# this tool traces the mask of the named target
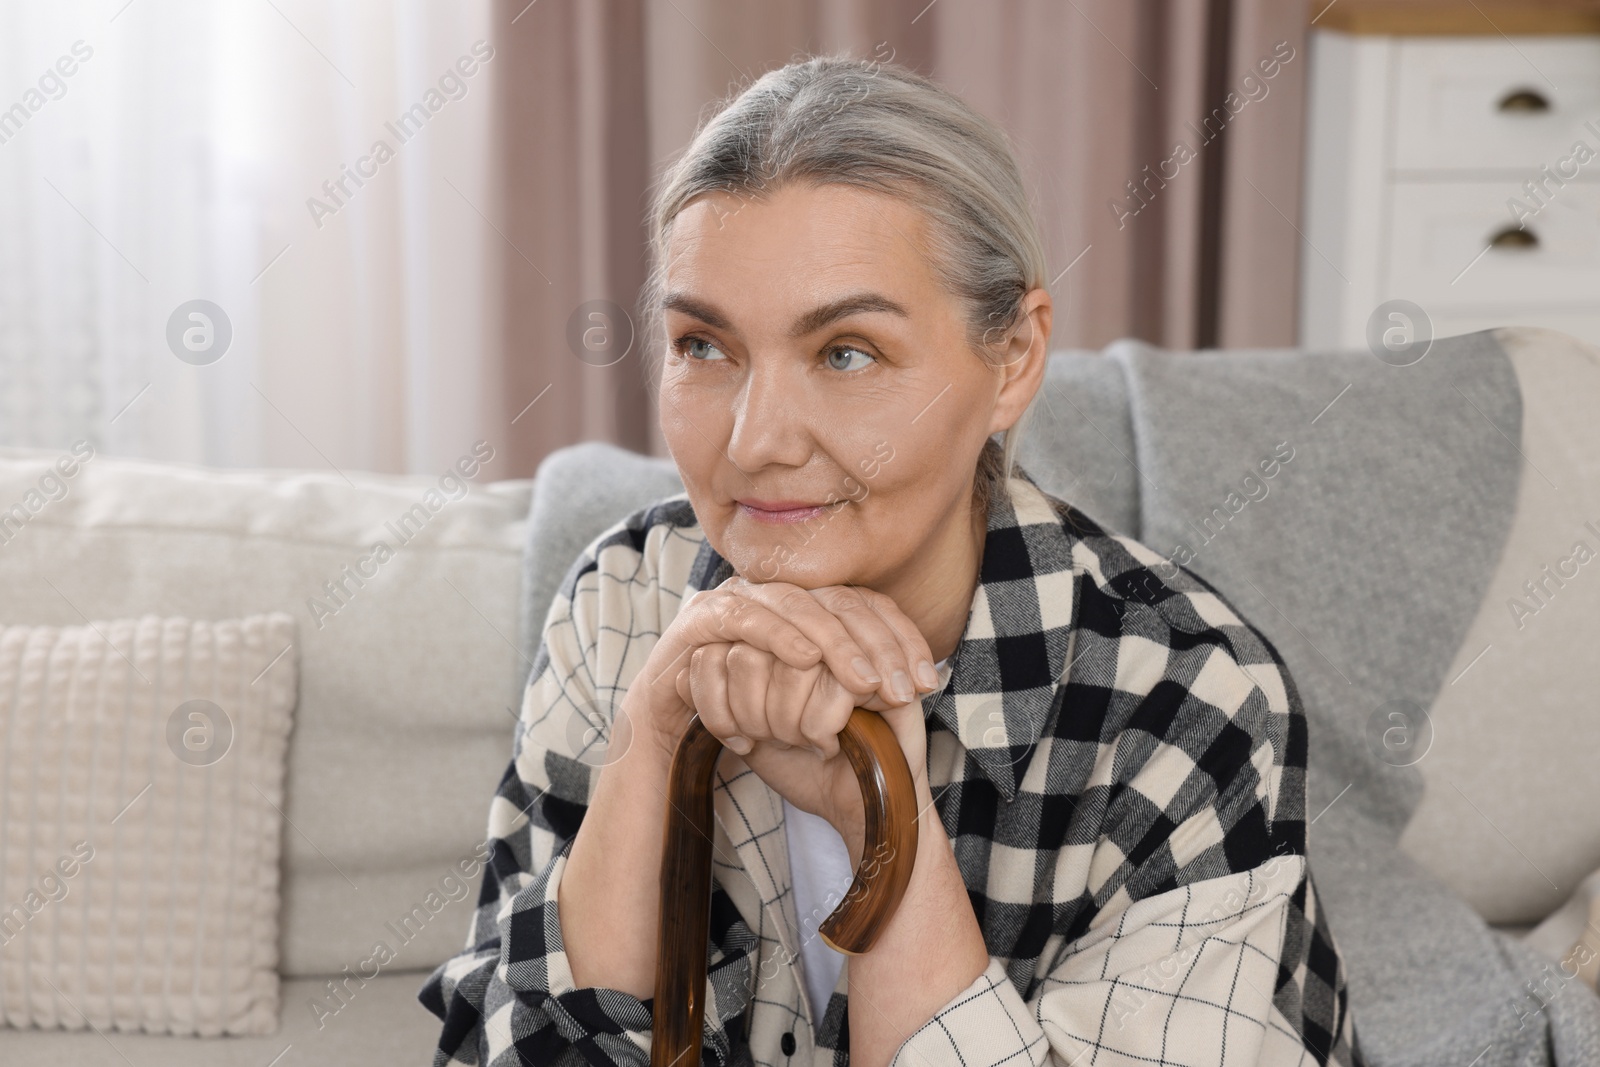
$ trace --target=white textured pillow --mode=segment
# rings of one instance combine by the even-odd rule
[[[297,680],[297,626],[292,616],[280,612],[212,622],[149,616],[76,626],[10,626],[0,629],[0,1014],[8,1025],[205,1035],[272,1033],[278,1024],[278,925],[283,773]]]

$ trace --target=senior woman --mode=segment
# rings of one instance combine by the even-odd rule
[[[819,56],[767,73],[707,120],[655,190],[648,303],[660,424],[686,491],[634,512],[594,539],[568,571],[547,616],[508,767],[489,813],[492,854],[466,950],[435,970],[419,996],[444,1021],[435,1064],[648,1064],[668,764],[693,715],[724,743],[715,781],[716,832],[704,1062],[919,1067],[1031,1064],[1361,1064],[1340,957],[1306,861],[1306,717],[1277,651],[1204,581],[1122,536],[1040,489],[1014,459],[1019,429],[1043,379],[1053,311],[1040,239],[1005,136],[953,95],[904,68]],[[882,713],[911,766],[921,811],[913,877],[896,913],[870,951],[845,959],[816,935],[863,857],[863,799],[837,737],[855,706]]]

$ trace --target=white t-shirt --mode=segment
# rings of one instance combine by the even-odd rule
[[[824,819],[796,807],[784,798],[785,833],[789,851],[796,910],[800,926],[801,952],[807,994],[812,1010],[813,1025],[818,1028],[832,990],[837,983],[845,956],[828,946],[816,930],[843,898],[854,880],[847,847],[841,835]]]
[[[783,802],[785,833],[789,854],[796,910],[800,927],[801,951],[807,996],[811,1006],[813,1025],[819,1027],[846,957],[826,944],[816,930],[846,896],[854,877],[846,844],[841,836],[827,820],[795,807],[785,798]],[[939,661],[935,669],[941,669],[946,661]]]

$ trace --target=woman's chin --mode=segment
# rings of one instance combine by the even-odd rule
[[[848,583],[857,569],[853,561],[838,558],[837,553],[824,551],[815,546],[795,546],[780,537],[763,538],[739,538],[730,548],[730,554],[726,556],[740,576],[753,583],[783,582],[809,589]]]

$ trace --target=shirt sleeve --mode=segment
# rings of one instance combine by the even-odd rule
[[[1106,924],[1079,939],[1027,1000],[1020,994],[999,958],[903,1043],[891,1067],[959,1065],[1180,1064],[1202,1063],[1236,1067],[1299,1062],[1305,1049],[1301,1037],[1287,1026],[1275,1003],[1275,991],[1293,896],[1302,889],[1305,857],[1287,856],[1250,871],[1193,884],[1135,902]]]
[[[1351,1063],[1352,1032],[1337,953],[1317,902],[1305,854],[1303,774],[1283,772],[1303,768],[1304,722],[1289,675],[1269,662],[1242,669],[1225,646],[1200,646],[1168,660],[1168,669],[1134,709],[1107,766],[1112,785],[1105,823],[1088,861],[1094,904],[1084,929],[1080,915],[1043,969],[1026,960],[1019,976],[993,956],[987,969],[905,1040],[890,1067],[1196,1064],[1230,1067],[1301,1063]]]
[[[443,1021],[434,1067],[457,1064],[509,1067],[537,1064],[645,1067],[649,1061],[653,1002],[613,988],[575,986],[562,938],[558,891],[568,856],[606,755],[613,711],[659,632],[661,590],[652,575],[645,518],[638,512],[598,537],[571,567],[549,611],[517,725],[512,758],[491,802],[488,824],[489,857],[465,949],[434,969],[418,998]],[[713,886],[703,1049],[723,1063],[729,1059],[749,996],[755,936],[720,886]]]

